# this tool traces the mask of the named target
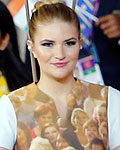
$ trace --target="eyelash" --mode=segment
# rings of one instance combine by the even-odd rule
[[[69,41],[64,44],[67,46],[72,46],[76,44],[76,41]],[[53,43],[48,43],[50,42],[46,43],[42,43],[41,45],[47,47],[52,47],[53,45]]]
[[[52,47],[53,45],[54,44],[47,42],[49,43],[43,43],[40,45],[47,47]]]
[[[76,41],[69,41],[65,43],[65,45],[70,46],[72,46],[76,44]]]

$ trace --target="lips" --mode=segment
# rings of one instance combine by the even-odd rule
[[[58,63],[52,63],[53,65],[59,68],[65,67],[68,63],[69,62],[60,62]]]

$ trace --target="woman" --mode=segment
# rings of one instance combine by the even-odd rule
[[[72,113],[71,117],[71,121],[72,125],[76,128],[75,132],[79,140],[82,145],[86,145],[88,142],[87,137],[85,135],[85,131],[84,133],[83,126],[84,124],[89,118],[85,111],[84,111],[80,108],[75,108]]]
[[[3,94],[7,94],[10,91],[17,89],[23,86],[32,82],[32,79],[25,65],[21,60],[19,55],[19,51],[18,47],[17,38],[15,27],[12,16],[6,6],[0,0],[0,98]]]
[[[48,123],[47,125],[46,123],[42,130],[41,135],[43,138],[47,138],[51,144],[53,148],[54,149],[61,150],[61,149],[66,147],[69,146],[68,144],[60,134],[60,133],[59,129],[57,125],[52,123]]]
[[[36,93],[33,101],[39,102],[39,105],[46,103],[51,104],[54,108],[56,112],[56,120],[60,118],[66,122],[67,122],[63,133],[62,134],[63,138],[67,141],[68,144],[78,150],[82,150],[84,149],[79,142],[78,138],[74,133],[74,128],[70,122],[71,114],[72,113],[68,113],[67,102],[68,95],[72,93],[76,90],[76,87],[85,87],[85,82],[75,79],[73,75],[73,71],[77,61],[80,49],[82,48],[82,42],[80,36],[80,29],[79,20],[75,12],[70,8],[59,2],[47,0],[36,3],[35,7],[33,11],[31,19],[29,23],[30,35],[31,39],[27,43],[34,55],[37,59],[40,66],[40,79],[36,86],[33,82],[32,86]],[[4,118],[0,116],[1,121],[0,126],[0,147],[3,147],[7,149],[12,149],[14,143],[16,139],[16,134],[15,129],[16,131],[17,122],[14,109],[9,99],[7,96],[3,96],[1,100],[0,109],[5,115]],[[113,112],[114,111],[119,114],[120,108],[119,110],[120,105],[114,105],[119,102],[120,93],[116,90],[110,87],[105,87],[108,91],[108,99],[105,97],[102,98],[103,101],[108,101],[108,117],[109,142],[109,148],[118,150],[120,145],[119,122],[119,117],[117,122],[113,121],[116,117]],[[5,129],[8,135],[10,135],[11,139],[6,145],[6,139],[5,132],[1,132]],[[18,120],[22,119],[21,118],[20,113],[25,113],[21,107],[19,110]],[[26,106],[26,114],[31,117],[31,121],[35,120],[34,116],[30,116],[31,114],[27,113],[27,104]],[[16,92],[23,92],[29,85],[21,89]],[[81,95],[84,94],[83,88],[79,88]],[[22,103],[24,101],[24,97],[20,97]],[[9,117],[10,123],[6,123]],[[32,108],[30,112],[35,112]],[[16,93],[15,90],[11,95]],[[92,86],[97,87],[97,84]],[[112,99],[114,98],[114,104],[112,100]],[[8,105],[10,106],[8,110]],[[9,131],[7,130],[9,126]]]
[[[84,128],[85,134],[88,140],[88,142],[85,146],[85,149],[87,150],[91,150],[91,144],[92,140],[96,139],[94,138],[99,138],[98,125],[98,123],[92,119],[88,119],[90,120],[86,121],[83,127]]]
[[[41,131],[44,125],[44,124],[49,123],[53,123],[54,121],[54,117],[55,113],[53,109],[50,104],[44,104],[39,106],[35,109],[34,114],[37,124],[37,126],[31,130],[31,134],[33,138],[37,138],[36,137],[41,135]]]

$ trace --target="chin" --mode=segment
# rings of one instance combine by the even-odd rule
[[[52,77],[52,78],[57,81],[61,81],[67,78],[66,76],[56,76]]]
[[[61,80],[68,79],[69,76],[70,78],[71,74],[74,74],[72,73],[64,73],[62,72],[58,74],[54,74],[52,77],[57,80]]]

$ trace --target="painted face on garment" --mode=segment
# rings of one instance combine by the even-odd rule
[[[38,122],[40,126],[42,126],[47,123],[52,123],[53,121],[53,113],[50,111],[46,112],[48,113],[42,115],[37,118],[37,122]]]
[[[78,127],[82,127],[85,122],[89,119],[87,115],[88,114],[83,113],[85,112],[77,111],[76,113],[76,117],[77,125]]]
[[[45,136],[44,134],[45,138],[46,138],[53,144],[55,144],[57,139],[57,137],[59,133],[55,127],[53,126],[49,127],[48,126],[45,130]]]
[[[63,79],[73,74],[73,71],[77,61],[79,53],[80,47],[80,41],[78,37],[78,31],[74,23],[69,23],[62,21],[58,19],[54,19],[53,21],[48,23],[42,24],[38,24],[37,30],[35,34],[34,35],[34,42],[31,44],[34,56],[38,58],[37,59],[39,63],[41,71],[41,77],[45,75],[49,76],[53,78],[59,79]]]

